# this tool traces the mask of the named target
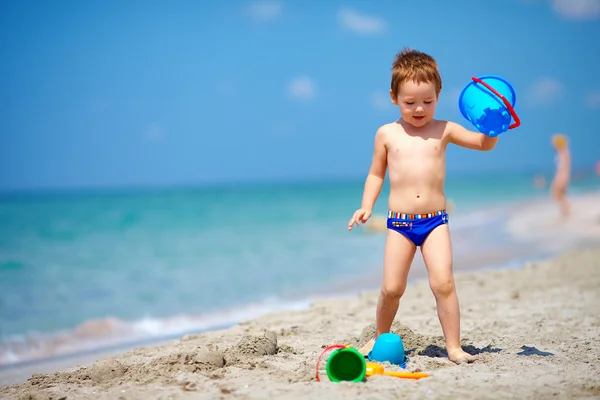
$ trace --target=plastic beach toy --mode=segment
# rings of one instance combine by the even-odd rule
[[[427,373],[421,372],[407,372],[389,371],[385,371],[384,367],[376,363],[367,362],[366,373],[367,377],[375,375],[383,375],[407,379],[413,379],[417,380],[423,378],[431,376]]]
[[[336,382],[346,381],[355,382],[361,382],[365,380],[366,374],[366,362],[364,356],[354,348],[346,345],[335,344],[324,349],[317,362],[316,371],[316,378],[319,382],[319,363],[323,355],[330,350],[335,349],[327,359],[326,368],[327,375],[331,381]]]
[[[477,128],[480,132],[489,136],[494,137],[508,130],[520,126],[520,120],[514,109],[516,98],[516,94],[510,83],[501,77],[490,75],[478,77],[472,77],[472,82],[466,85],[459,97],[458,103],[461,114]],[[511,117],[515,121],[511,125]]]
[[[384,333],[379,336],[375,342],[372,349],[368,354],[369,361],[388,362],[399,365],[404,369],[407,359],[406,361],[404,346],[402,340],[399,335],[391,333]]]
[[[430,376],[429,374],[418,371],[413,372],[391,371],[386,371],[382,365],[371,362],[366,362],[364,356],[358,351],[350,346],[341,344],[334,344],[325,348],[318,358],[316,365],[316,380],[320,383],[319,374],[319,364],[324,355],[329,351],[334,350],[328,358],[326,364],[326,370],[330,381],[335,382],[349,381],[352,382],[364,382],[366,378],[375,375],[384,375],[399,378],[416,380]],[[400,349],[396,340],[394,345],[387,348],[395,357]],[[388,342],[383,341],[379,343],[379,351],[387,350],[380,345]],[[402,346],[401,353],[406,362],[407,360],[404,356],[404,348],[400,341]],[[398,335],[388,334],[394,336],[399,339]]]

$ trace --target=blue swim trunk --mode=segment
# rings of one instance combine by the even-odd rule
[[[434,229],[443,224],[448,224],[448,215],[445,210],[438,211],[433,213],[425,214],[405,214],[396,212],[389,210],[388,213],[387,224],[387,228],[395,231],[405,236],[417,246],[422,246],[422,245],[427,237]]]

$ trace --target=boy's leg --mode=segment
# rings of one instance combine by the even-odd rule
[[[429,282],[437,303],[437,311],[445,339],[449,359],[457,364],[474,361],[475,357],[463,351],[460,344],[460,314],[458,298],[456,293],[453,274],[451,239],[448,225],[444,224],[437,227],[430,233],[421,247],[422,254],[429,274]]]
[[[408,274],[416,251],[416,246],[404,235],[389,229],[388,228],[384,253],[384,260],[383,281],[377,307],[376,320],[377,327],[375,337],[369,341],[360,350],[361,353],[366,355],[372,348],[375,340],[380,334],[389,332],[399,306],[399,301],[406,288]]]

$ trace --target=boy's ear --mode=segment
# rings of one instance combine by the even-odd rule
[[[398,105],[397,97],[396,97],[391,89],[390,89],[389,93],[390,93],[391,100],[394,105]]]

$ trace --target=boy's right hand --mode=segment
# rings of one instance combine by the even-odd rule
[[[353,215],[348,225],[348,231],[352,230],[354,223],[358,226],[362,223],[366,223],[370,217],[372,213],[372,209],[360,208]]]

